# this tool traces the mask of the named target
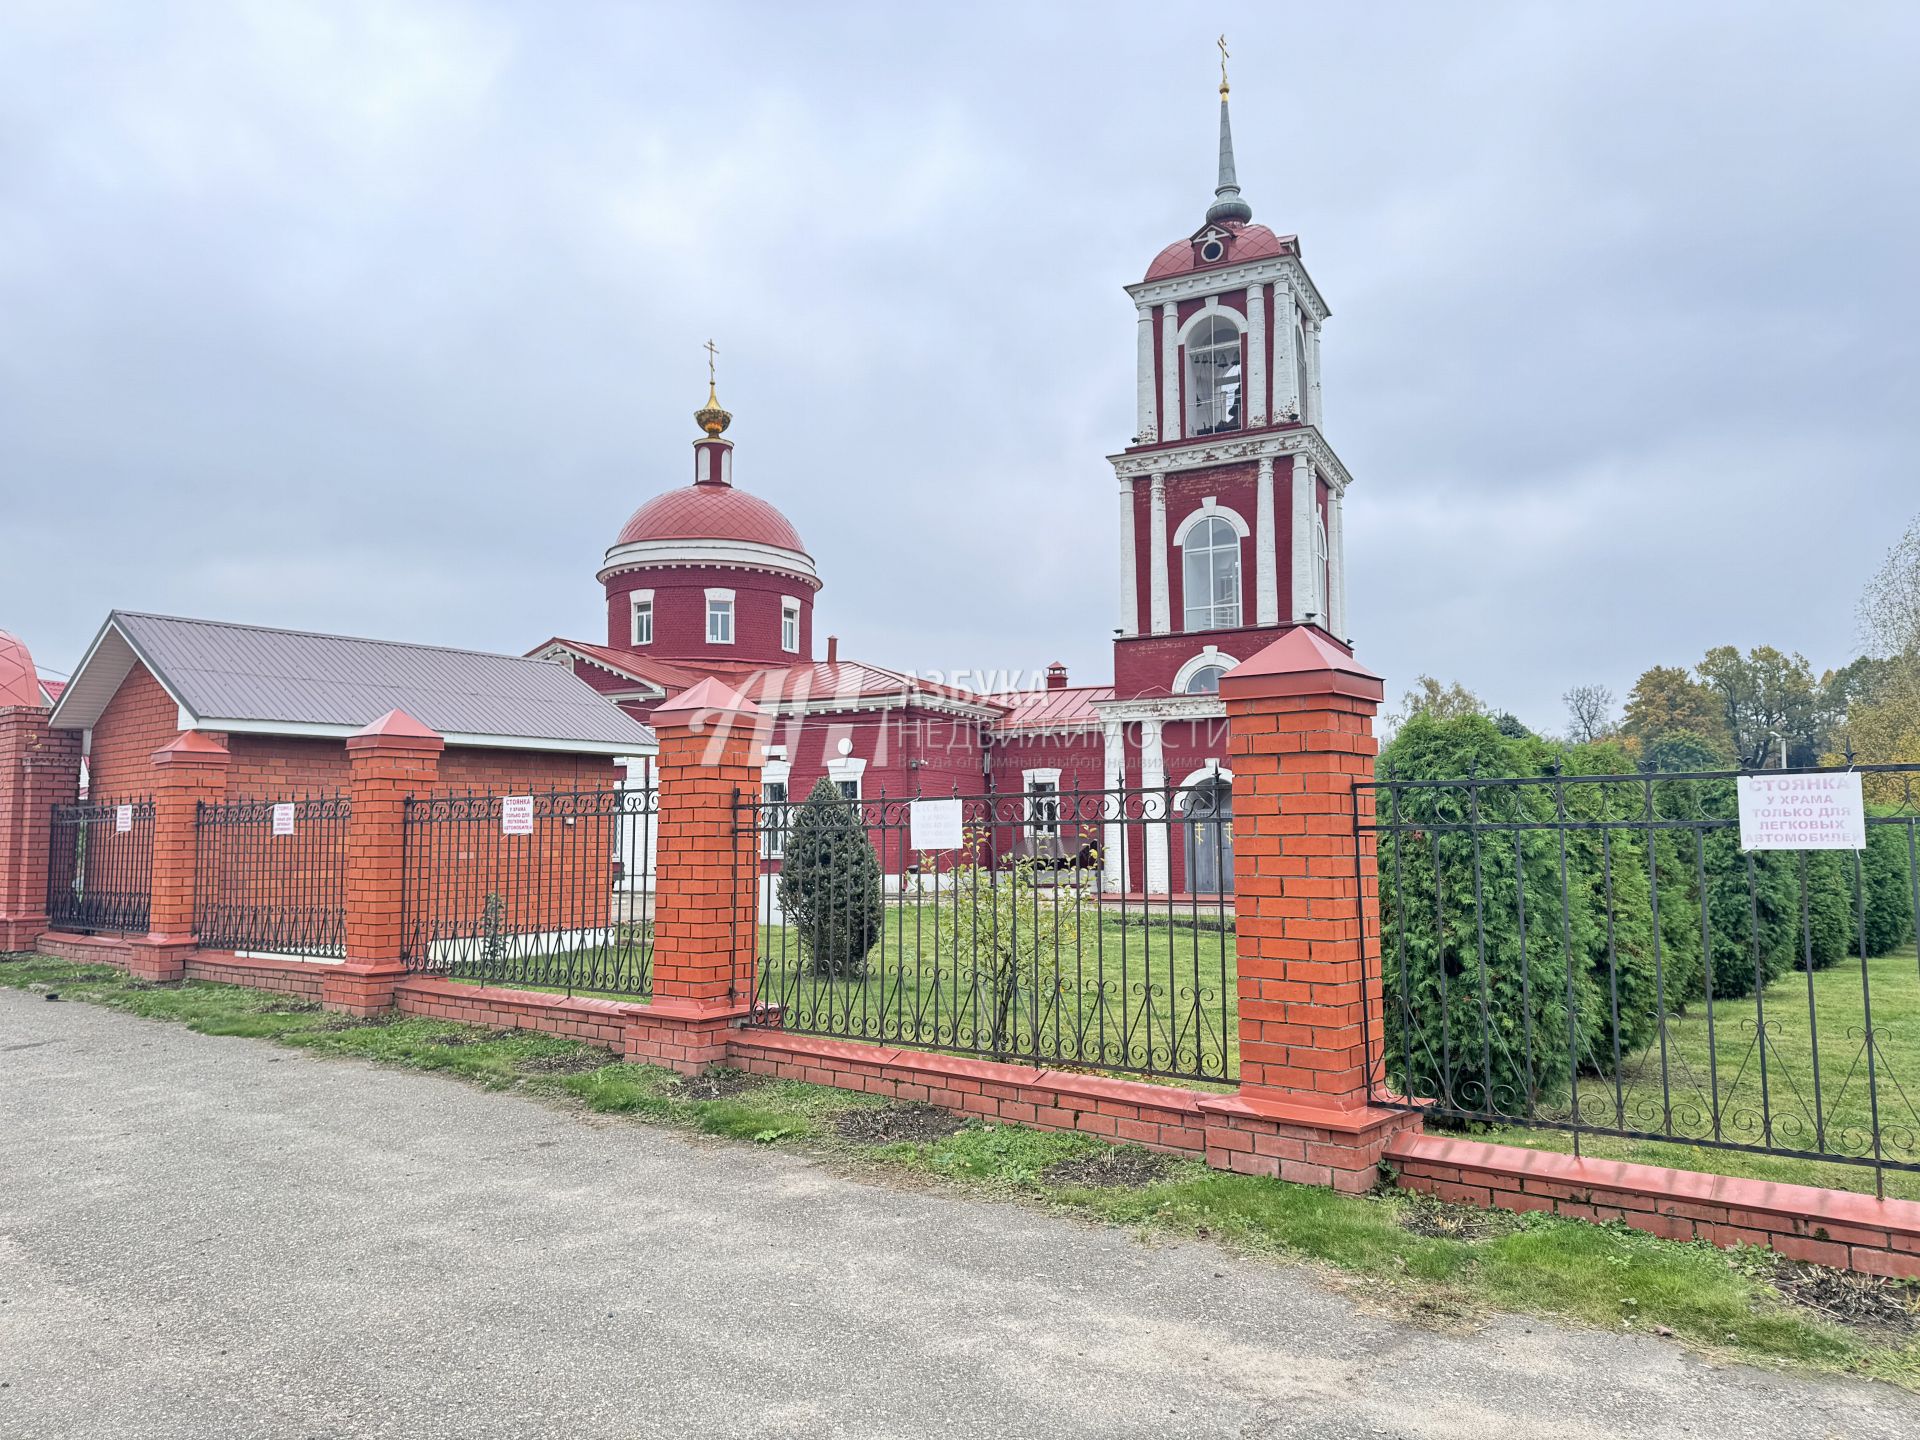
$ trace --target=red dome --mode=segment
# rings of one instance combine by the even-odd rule
[[[26,645],[8,632],[0,631],[0,707],[22,706],[37,707],[43,704],[37,672]]]
[[[706,483],[676,489],[657,496],[637,509],[617,536],[615,547],[646,541],[714,539],[746,542],[806,553],[801,537],[782,513],[770,503],[727,484]]]
[[[1144,278],[1151,281],[1194,271],[1297,252],[1297,236],[1279,236],[1263,225],[1224,220],[1216,226],[1228,235],[1225,255],[1218,261],[1207,263],[1198,260],[1198,247],[1192,238],[1186,238],[1168,245],[1153,261]]]

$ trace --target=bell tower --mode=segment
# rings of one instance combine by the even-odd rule
[[[1160,251],[1139,283],[1125,287],[1137,310],[1137,432],[1124,451],[1111,457],[1120,489],[1121,576],[1115,662],[1116,697],[1203,695],[1217,691],[1218,675],[1292,625],[1312,624],[1344,642],[1346,615],[1341,519],[1349,474],[1323,436],[1319,338],[1329,310],[1303,265],[1298,237],[1256,223],[1237,176],[1223,38],[1216,191],[1197,228]]]

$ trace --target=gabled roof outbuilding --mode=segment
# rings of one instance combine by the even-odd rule
[[[564,665],[517,656],[115,610],[109,617],[60,697],[48,723],[57,729],[90,729],[136,663],[143,664],[180,708],[180,725],[188,730],[343,738],[391,710],[402,709],[439,733],[448,744],[614,755],[649,753],[655,748],[654,732],[609,702]]]

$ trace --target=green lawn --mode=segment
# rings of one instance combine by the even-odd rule
[[[219,1035],[238,1036],[444,1073],[473,1083],[747,1142],[803,1146],[823,1160],[877,1178],[918,1176],[1151,1234],[1210,1238],[1249,1252],[1318,1263],[1366,1280],[1371,1296],[1417,1315],[1470,1316],[1494,1309],[1555,1316],[1574,1322],[1667,1335],[1740,1359],[1873,1376],[1920,1391],[1920,1341],[1886,1331],[1848,1328],[1789,1303],[1790,1273],[1770,1252],[1721,1252],[1700,1244],[1676,1244],[1613,1225],[1457,1210],[1398,1192],[1358,1198],[1166,1160],[1085,1136],[970,1123],[940,1138],[891,1143],[848,1140],[838,1128],[852,1112],[880,1110],[875,1096],[725,1073],[694,1082],[656,1068],[610,1062],[605,1053],[571,1041],[414,1018],[364,1022],[336,1016],[284,996],[208,982],[157,988],[131,981],[119,970],[20,957],[0,965],[0,984],[46,991]],[[1102,1165],[1135,1172],[1130,1183],[1104,1183]],[[1891,1294],[1920,1310],[1920,1287],[1895,1287]]]
[[[796,927],[782,923],[760,926],[760,1000],[782,1007],[786,1028],[882,1043],[899,1043],[1020,1060],[1214,1080],[1238,1075],[1235,937],[1211,905],[1121,911],[1064,893],[1058,901],[1042,889],[1031,913],[929,900],[887,905],[879,938],[857,977],[825,977],[809,962]]]
[[[1872,1156],[1874,1099],[1878,1104],[1882,1151],[1887,1159],[1920,1165],[1920,965],[1911,949],[1870,961],[1866,968],[1875,1034],[1871,1088],[1869,1084],[1861,967],[1857,958],[1812,975],[1812,1003],[1803,971],[1776,980],[1760,998],[1715,1004],[1710,1048],[1708,1007],[1697,1004],[1666,1027],[1668,1092],[1663,1094],[1658,1040],[1623,1067],[1618,1093],[1613,1079],[1585,1076],[1580,1085],[1581,1116],[1587,1123],[1617,1128],[1662,1129],[1670,1115],[1673,1129],[1695,1139],[1720,1138],[1744,1143]],[[1579,1148],[1585,1154],[1779,1181],[1872,1192],[1875,1180],[1871,1168],[1696,1145],[1585,1135]],[[1559,1131],[1502,1126],[1484,1138],[1565,1152],[1573,1149],[1572,1135]],[[1920,1200],[1920,1172],[1885,1170],[1885,1194]],[[1818,1046],[1819,1083],[1816,1091],[1813,1057]],[[1757,1017],[1765,1013],[1764,1046]],[[1569,1113],[1563,1100],[1554,1113]]]

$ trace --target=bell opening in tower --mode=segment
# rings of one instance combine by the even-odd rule
[[[1236,324],[1221,315],[1209,315],[1201,319],[1187,342],[1189,411],[1188,418],[1189,433],[1197,437],[1241,429],[1241,398],[1243,386],[1241,333]]]

